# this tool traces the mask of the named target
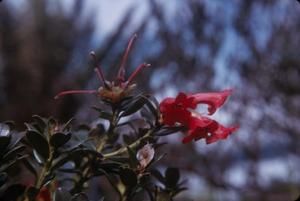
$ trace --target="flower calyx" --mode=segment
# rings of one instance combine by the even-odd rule
[[[94,69],[97,76],[103,85],[96,90],[70,90],[61,92],[54,97],[57,99],[64,95],[73,94],[95,94],[104,100],[113,103],[118,103],[124,98],[131,94],[131,93],[136,86],[136,84],[132,84],[132,82],[140,72],[144,68],[152,65],[145,63],[140,64],[135,70],[128,78],[126,81],[125,76],[125,65],[127,61],[129,53],[135,40],[137,37],[136,33],[130,40],[128,44],[122,59],[120,67],[116,77],[114,81],[110,81],[106,80],[103,72],[101,66],[97,64],[97,60],[95,52],[91,52],[90,55],[94,63],[95,67]]]

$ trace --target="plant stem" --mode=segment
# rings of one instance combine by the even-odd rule
[[[112,133],[116,126],[118,122],[118,112],[113,107],[112,112],[112,117],[108,130],[106,134],[100,141],[96,146],[96,151],[100,153],[103,149],[106,143],[109,138],[108,135]],[[82,175],[78,180],[75,185],[75,186],[71,191],[72,195],[73,193],[77,193],[82,190],[82,187],[86,181],[88,181],[90,177],[91,168],[92,167],[88,164],[92,161],[88,160],[84,166],[82,170]]]
[[[143,140],[150,136],[153,132],[153,130],[149,130],[144,136],[138,139],[129,145],[128,147],[132,149],[138,146],[141,142]],[[127,146],[125,147],[123,147],[115,151],[105,154],[103,154],[103,157],[106,158],[112,157],[118,155],[125,153],[127,150]]]
[[[38,179],[35,186],[37,189],[41,189],[44,183],[44,181],[49,172],[49,171],[51,168],[51,167],[53,160],[53,151],[51,148],[50,153],[50,155],[42,169],[38,177]]]

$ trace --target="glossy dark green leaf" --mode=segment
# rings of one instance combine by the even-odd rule
[[[136,153],[128,146],[127,145],[127,149],[129,156],[130,167],[135,168],[139,165],[139,162],[136,157]]]
[[[170,168],[170,167],[166,169],[165,174],[166,183],[166,187],[171,188],[175,188],[179,180],[180,176],[179,169],[177,168]]]
[[[157,169],[153,169],[152,171],[151,169],[151,175],[155,177],[157,180],[163,184],[165,183],[165,180],[163,176]]]
[[[136,101],[135,99],[132,103],[131,102],[125,110],[120,116],[122,117],[130,115],[136,112],[142,108],[147,102],[148,100],[146,96],[142,96],[142,95],[138,97],[137,96]]]
[[[180,131],[183,131],[184,129],[184,127],[180,126],[176,126],[178,127],[164,127],[157,132],[156,135],[157,136],[164,136],[168,135],[175,134]]]
[[[126,187],[130,189],[136,186],[137,184],[137,176],[135,172],[131,169],[127,168],[124,168],[120,169],[119,175],[122,182]]]
[[[120,156],[112,156],[114,157],[109,157],[109,161],[110,160],[113,162],[121,164],[124,163],[128,163],[129,161],[128,157]]]
[[[18,145],[20,146],[17,146],[8,151],[3,157],[3,160],[11,160],[16,157],[16,155],[26,149],[26,147],[22,145]]]
[[[54,193],[54,201],[70,201],[72,199],[71,194],[67,191],[61,188],[58,188]]]
[[[146,105],[147,107],[151,112],[154,116],[156,120],[158,120],[160,115],[159,107],[158,104],[157,100],[153,97],[149,97],[147,100]]]
[[[10,144],[11,136],[0,136],[0,156],[1,156],[8,146]]]
[[[88,198],[86,194],[82,193],[77,193],[79,194],[76,194],[73,196],[71,201],[88,201]]]
[[[103,111],[99,113],[99,117],[107,120],[111,120],[112,118],[112,114],[108,112]]]
[[[71,138],[71,134],[70,133],[66,134],[62,133],[56,133],[52,135],[50,139],[50,143],[53,147],[57,148],[62,146],[68,142]]]
[[[166,156],[166,153],[164,153],[160,155],[159,156],[154,158],[149,164],[148,166],[152,166],[156,164],[158,162],[164,157]]]
[[[23,160],[23,159],[28,157],[28,155],[21,155],[23,156],[18,156],[14,159],[9,161],[4,162],[6,163],[0,164],[0,172],[1,172],[5,171],[17,162],[21,160]]]
[[[33,131],[38,133],[42,135],[43,135],[43,132],[38,129],[33,125],[32,124],[24,123],[28,131]]]
[[[112,114],[109,112],[105,111],[100,108],[96,107],[91,107],[94,109],[99,112],[99,117],[107,120],[111,120],[112,118]]]
[[[38,133],[32,130],[31,131],[27,131],[26,136],[28,140],[32,146],[41,157],[43,157],[43,159],[48,159],[49,157],[49,145],[45,137]]]
[[[47,125],[47,119],[44,118],[37,115],[34,115],[32,116],[35,122],[37,127],[40,132],[43,132],[44,128],[45,129]]]
[[[48,122],[47,123],[48,127],[55,126],[59,125],[58,124],[57,120],[52,117],[50,117],[49,119],[48,117]]]
[[[42,156],[38,154],[36,150],[34,148],[33,153],[33,155],[36,160],[38,163],[38,164],[42,165],[45,161],[45,160]]]
[[[43,183],[44,181],[43,185],[47,185],[54,180],[54,179],[56,175],[55,173],[51,172],[52,173],[48,173],[44,179],[44,180]]]
[[[0,187],[4,184],[6,183],[8,177],[7,174],[3,172],[4,173],[0,173]]]
[[[102,112],[104,110],[100,108],[99,108],[96,106],[92,106],[92,108],[98,112]]]
[[[61,168],[57,170],[60,172],[74,174],[81,174],[81,171],[76,169],[69,169],[65,168]]]
[[[110,174],[115,174],[119,172],[120,167],[120,163],[119,163],[109,162],[111,163],[107,163],[101,164],[99,165],[96,170],[96,174],[99,175],[99,176],[105,174],[103,173]]]
[[[72,118],[68,120],[62,127],[62,131],[66,131],[70,126],[70,125],[74,120],[74,118]]]

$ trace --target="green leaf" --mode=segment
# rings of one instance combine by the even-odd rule
[[[62,146],[68,142],[71,138],[71,133],[66,134],[62,133],[56,133],[52,135],[50,139],[50,143],[53,147],[57,148]]]
[[[156,133],[156,136],[164,136],[174,134],[180,131],[183,131],[184,129],[184,127],[183,126],[171,127],[165,126]]]
[[[111,162],[109,163],[100,164],[97,168],[96,171],[95,171],[98,176],[105,174],[103,173],[108,174],[116,174],[118,173],[120,168],[120,164],[118,163]]]
[[[16,155],[24,150],[25,150],[26,147],[22,145],[18,145],[20,146],[17,146],[13,148],[9,151],[3,156],[3,160],[11,160],[16,157]]]
[[[21,155],[23,156],[19,156],[14,159],[2,164],[1,164],[0,168],[0,172],[4,171],[9,168],[17,162],[21,160],[23,160],[23,159],[28,157],[28,155]]]
[[[158,120],[160,115],[159,106],[156,104],[158,104],[156,99],[153,97],[152,100],[153,98],[153,102],[149,97],[147,100],[146,105],[154,116],[155,116],[155,119]]]
[[[130,115],[136,112],[142,108],[148,101],[147,97],[142,95],[140,96],[139,96],[131,103],[130,103],[123,113],[120,116],[122,117]]]
[[[43,132],[44,128],[45,129],[47,125],[47,119],[44,118],[37,115],[34,115],[32,116],[37,126],[39,131],[42,132]]]
[[[148,166],[152,166],[158,162],[164,157],[166,156],[166,153],[161,154],[160,156],[156,157],[150,162]]]
[[[42,135],[42,132],[32,125],[27,123],[24,123],[28,131],[34,131]]]
[[[51,117],[49,118],[48,119],[47,123],[48,127],[59,125],[58,124],[57,120],[52,117]]]
[[[70,125],[74,120],[74,118],[72,118],[68,120],[62,127],[62,131],[66,131],[69,127]]]
[[[88,199],[87,195],[86,195],[83,193],[79,193],[77,194],[76,194],[73,196],[71,201],[88,201]]]
[[[49,145],[45,137],[40,134],[39,133],[32,130],[28,130],[30,131],[27,131],[26,136],[28,140],[32,146],[41,157],[45,160],[49,158]]]
[[[127,145],[127,149],[129,156],[130,167],[134,168],[138,166],[139,164],[139,162],[136,157],[136,153],[128,146]]]
[[[0,157],[6,149],[10,143],[11,139],[11,136],[0,136]]]
[[[151,169],[151,175],[155,177],[157,180],[163,184],[165,183],[165,180],[163,176],[157,169],[153,169],[152,171]]]
[[[71,199],[71,194],[67,191],[61,188],[58,188],[54,193],[54,201],[70,201]]]
[[[180,176],[180,174],[178,168],[169,168],[171,167],[167,168],[165,172],[166,186],[168,188],[176,188],[176,186],[179,180]]]
[[[136,186],[137,184],[137,176],[134,171],[128,168],[123,168],[121,169],[120,170],[119,175],[122,182],[126,187],[130,189]]]
[[[38,163],[38,164],[42,165],[45,161],[45,159],[40,156],[34,148],[33,153],[33,155],[36,160]]]
[[[99,117],[107,120],[111,120],[113,115],[109,112],[105,111],[100,108],[93,106],[92,108],[99,112]]]
[[[6,183],[8,177],[6,173],[0,173],[0,187],[4,184]]]

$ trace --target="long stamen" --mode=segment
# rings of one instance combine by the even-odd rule
[[[118,80],[123,82],[124,80],[125,82],[125,64],[127,60],[129,53],[134,42],[137,37],[137,34],[134,34],[130,40],[128,44],[124,54],[122,60],[118,73],[117,78]]]
[[[70,91],[65,91],[61,92],[54,97],[54,99],[57,99],[61,97],[62,96],[70,94],[93,94],[97,93],[97,90],[68,90]]]
[[[90,55],[93,60],[95,68],[94,69],[100,81],[101,80],[103,83],[104,85],[105,83],[105,78],[103,72],[101,68],[101,66],[97,65],[97,60],[95,52],[91,51],[93,52],[90,52]]]
[[[102,84],[105,84],[105,79],[103,73],[101,69],[101,67],[95,67],[94,70],[96,73],[99,79],[100,80],[104,83]]]
[[[152,64],[142,63],[144,64],[140,64],[132,74],[131,74],[126,83],[126,86],[128,86],[137,75],[142,69],[146,67],[150,67],[151,65]]]

